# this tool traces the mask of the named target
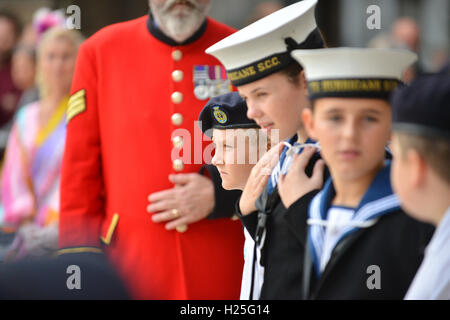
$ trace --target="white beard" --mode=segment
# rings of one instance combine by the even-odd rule
[[[158,26],[165,34],[177,42],[181,43],[190,37],[199,29],[205,18],[210,6],[200,6],[196,0],[185,0],[195,7],[193,8],[186,8],[169,10],[172,5],[179,0],[168,0],[162,8],[157,8],[150,3],[151,10]]]

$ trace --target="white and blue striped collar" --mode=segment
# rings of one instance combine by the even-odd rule
[[[339,239],[337,239],[336,244],[342,239],[352,233],[362,228],[367,228],[375,224],[381,216],[400,209],[400,199],[393,193],[390,181],[390,171],[391,165],[390,161],[386,161],[386,165],[375,177],[359,204],[352,219]],[[326,230],[327,222],[327,216],[332,200],[335,196],[335,192],[331,177],[325,182],[324,189],[315,196],[310,205],[308,215],[308,220],[309,230],[308,235],[309,249],[312,254],[316,274],[320,277],[320,260],[322,253]]]
[[[283,142],[285,146],[280,156],[280,160],[275,167],[272,172],[268,182],[268,193],[271,194],[277,185],[281,173],[286,175],[292,163],[293,156],[297,153],[300,154],[306,146],[312,146],[316,147],[319,153],[320,148],[319,144],[313,140],[308,137],[304,144],[297,143],[297,135],[295,135],[288,140]]]

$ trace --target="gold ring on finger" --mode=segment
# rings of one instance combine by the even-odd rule
[[[178,209],[172,209],[172,211],[171,211],[173,216],[175,217],[173,218],[178,218],[179,217],[179,213]]]

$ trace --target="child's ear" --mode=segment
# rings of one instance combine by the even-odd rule
[[[311,108],[306,108],[304,109],[303,109],[301,117],[302,117],[302,121],[303,123],[308,136],[313,139],[316,140],[317,140],[315,133],[314,123],[313,116],[313,112]]]
[[[409,149],[406,154],[406,160],[410,169],[410,181],[413,187],[418,188],[422,187],[426,181],[427,171],[427,165],[426,161],[420,153],[413,149]]]

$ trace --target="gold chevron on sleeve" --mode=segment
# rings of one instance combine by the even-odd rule
[[[69,99],[67,112],[66,117],[66,124],[68,124],[70,120],[79,114],[86,110],[86,97],[85,93],[86,93],[85,89],[81,89],[72,95]]]

